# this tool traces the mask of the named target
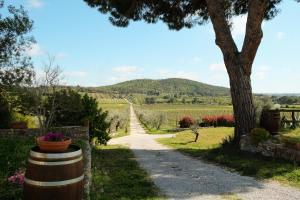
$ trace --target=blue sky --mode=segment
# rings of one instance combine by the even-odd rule
[[[150,78],[157,79],[174,77],[190,79],[221,86],[229,86],[227,75],[223,63],[221,52],[214,42],[214,34],[211,24],[178,31],[170,31],[164,23],[150,24],[139,22],[132,23],[126,28],[113,27],[108,20],[108,16],[102,14],[91,8],[82,0],[6,0],[6,4],[24,5],[34,23],[34,29],[32,33],[37,42],[28,53],[33,57],[38,72],[47,60],[47,54],[55,55],[56,63],[60,65],[63,70],[65,83],[72,85],[94,86],[107,85],[127,80],[139,78]],[[280,5],[281,11],[277,18],[263,23],[264,36],[253,66],[252,83],[254,92],[288,93],[300,93],[300,84],[296,82],[300,80],[300,27],[296,20],[300,18],[300,5],[291,0],[286,0]],[[240,47],[244,34],[246,16],[234,18],[233,36]]]

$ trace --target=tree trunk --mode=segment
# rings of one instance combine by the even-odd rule
[[[232,71],[228,70],[230,82],[230,88],[232,100],[234,114],[235,120],[235,127],[234,138],[237,143],[240,139],[241,135],[248,134],[255,125],[255,111],[254,107],[253,100],[250,75],[244,72],[241,66],[235,67],[228,67],[236,70]]]
[[[216,43],[220,48],[223,54],[223,58],[229,75],[231,92],[232,101],[235,119],[235,133],[234,138],[237,145],[239,143],[241,135],[248,134],[255,125],[255,114],[253,102],[251,83],[251,77],[252,65],[263,35],[261,27],[269,1],[267,0],[253,0],[249,1],[248,10],[245,39],[243,44],[242,51],[239,51],[233,39],[226,15],[225,14],[225,0],[206,0],[210,17],[216,36]]]

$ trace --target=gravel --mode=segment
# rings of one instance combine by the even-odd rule
[[[167,147],[162,145],[155,141],[156,138],[171,137],[174,135],[152,135],[146,134],[136,118],[131,105],[131,120],[130,124],[131,128],[131,135],[111,140],[108,144],[124,144],[129,146],[133,151],[137,160],[140,164],[150,175],[154,182],[169,199],[206,200],[210,200],[224,199],[224,195],[231,194],[241,199],[250,200],[293,200],[300,199],[300,190],[290,187],[281,185],[275,182],[262,182],[250,177],[240,175],[229,171],[221,167],[196,159],[189,157]]]

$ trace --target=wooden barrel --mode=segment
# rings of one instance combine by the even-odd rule
[[[267,130],[273,135],[278,134],[280,129],[281,122],[280,111],[278,110],[266,110],[268,111],[263,111],[261,118],[261,123],[260,125]]]
[[[24,193],[24,199],[27,200],[81,200],[83,197],[83,182],[84,176],[82,151],[79,146],[71,145],[66,152],[60,153],[45,153],[41,152],[37,146],[32,148],[29,156],[27,169],[25,174]]]

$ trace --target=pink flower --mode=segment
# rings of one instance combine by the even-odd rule
[[[20,170],[16,172],[15,173],[14,175],[9,177],[8,180],[9,182],[13,184],[17,184],[21,186],[24,184],[24,172],[21,170]]]

